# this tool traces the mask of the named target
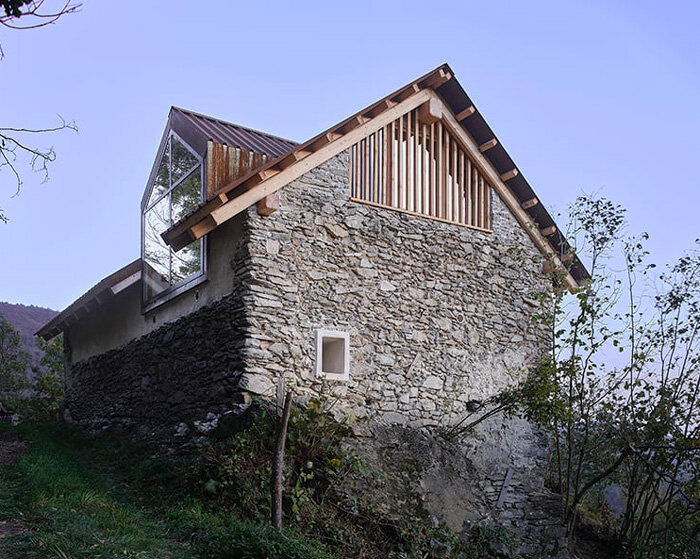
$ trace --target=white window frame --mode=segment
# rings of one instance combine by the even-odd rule
[[[316,378],[320,378],[338,381],[349,381],[350,359],[350,354],[349,333],[344,331],[325,329],[316,329],[316,355],[315,374]],[[323,344],[324,338],[342,339],[344,345],[343,362],[343,371],[339,373],[337,372],[329,372],[323,371]]]

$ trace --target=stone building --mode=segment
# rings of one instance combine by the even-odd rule
[[[272,397],[278,376],[285,376],[299,398],[325,392],[334,398],[336,414],[369,419],[379,440],[409,429],[448,424],[464,416],[468,407],[516,381],[537,361],[542,338],[536,319],[541,295],[552,288],[543,265],[564,269],[565,283],[573,291],[588,275],[544,207],[447,65],[443,65],[304,143],[293,142],[173,107],[141,202],[142,228],[141,257],[98,283],[38,332],[47,339],[63,332],[66,350],[66,414],[70,420],[93,431],[116,427],[142,437],[171,438],[209,430],[226,413],[249,402],[252,394]],[[480,503],[477,508],[510,507],[515,523],[542,486],[528,474],[541,465],[542,449],[532,428],[522,422],[497,420],[481,428],[479,444],[463,447],[461,456],[478,474],[461,473],[450,478],[427,458],[424,484],[427,506],[456,530],[470,520],[462,502]],[[424,429],[417,444],[432,448]],[[504,485],[514,488],[504,502]]]

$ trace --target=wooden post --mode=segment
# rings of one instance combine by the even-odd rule
[[[282,503],[284,471],[284,455],[288,424],[291,411],[291,407],[292,399],[291,392],[287,391],[284,401],[284,405],[282,416],[278,418],[275,433],[275,451],[273,460],[272,481],[272,503],[271,510],[272,524],[275,529],[281,530],[282,526]]]

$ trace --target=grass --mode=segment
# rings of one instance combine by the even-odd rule
[[[124,558],[144,559],[215,558],[268,559],[281,558],[330,559],[330,555],[318,543],[300,537],[291,531],[279,533],[265,525],[249,523],[224,510],[210,510],[178,483],[177,468],[186,466],[175,461],[147,458],[141,449],[119,442],[90,440],[60,426],[33,425],[18,428],[21,435],[31,446],[17,463],[0,471],[0,520],[21,522],[25,530],[23,534],[5,541],[0,556],[11,558],[71,559]]]
[[[303,409],[295,409],[290,420],[286,452],[285,531],[278,532],[269,527],[270,466],[272,462],[274,422],[268,410],[259,408],[250,427],[223,441],[210,441],[188,456],[152,455],[152,450],[117,439],[89,439],[60,425],[24,425],[14,429],[30,446],[14,465],[0,470],[0,520],[10,521],[14,531],[21,527],[23,533],[5,539],[0,523],[0,556],[4,559],[81,559],[114,558],[169,559],[191,558],[210,559],[482,559],[493,556],[492,544],[505,541],[500,535],[480,530],[466,540],[442,525],[435,528],[401,473],[416,466],[397,464],[398,472],[379,472],[368,469],[347,445],[349,428],[331,419],[320,404],[311,403]],[[399,480],[399,493],[390,478]]]

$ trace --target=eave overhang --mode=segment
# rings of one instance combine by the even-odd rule
[[[103,279],[52,319],[35,334],[47,341],[64,331],[73,324],[81,319],[108,300],[137,282],[141,280],[141,259],[138,259]]]
[[[208,233],[229,219],[278,190],[282,187],[402,114],[426,103],[437,104],[445,122],[459,138],[464,147],[476,160],[480,169],[543,254],[564,277],[564,283],[569,290],[576,290],[591,277],[548,212],[462,87],[457,81],[448,65],[444,64],[286,153],[216,191],[212,198],[164,232],[162,236],[166,243],[178,250]]]

